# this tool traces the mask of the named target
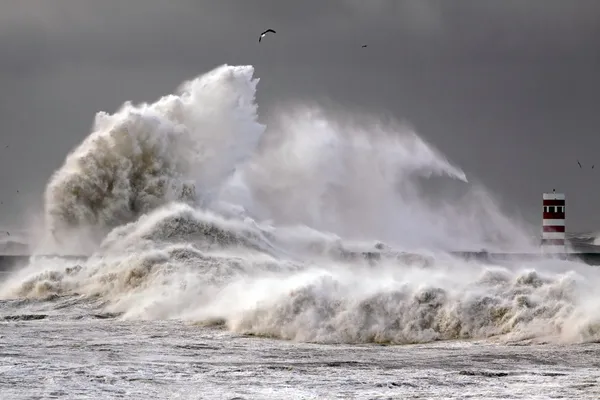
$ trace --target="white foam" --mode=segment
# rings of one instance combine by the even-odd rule
[[[498,335],[521,338],[550,336],[567,341],[592,340],[598,336],[595,308],[599,303],[597,271],[581,264],[552,260],[509,266],[488,266],[452,258],[445,251],[482,248],[512,250],[533,246],[520,223],[505,216],[483,187],[467,184],[465,174],[408,127],[393,123],[385,125],[361,116],[350,117],[312,107],[296,107],[273,116],[267,130],[258,122],[253,67],[222,66],[184,85],[179,94],[165,97],[152,104],[126,105],[114,115],[99,113],[92,134],[71,154],[50,181],[46,193],[47,226],[62,249],[88,247],[95,255],[76,268],[58,260],[35,259],[0,287],[0,298],[43,298],[56,295],[80,296],[77,301],[99,301],[105,310],[124,313],[122,318],[139,319],[180,318],[205,324],[220,323],[235,331],[304,341],[405,343],[458,338],[482,338]],[[441,191],[434,198],[425,196],[421,184],[433,175],[468,188],[460,198]],[[355,256],[362,251],[384,253],[378,263]],[[404,249],[418,254],[399,254]]]

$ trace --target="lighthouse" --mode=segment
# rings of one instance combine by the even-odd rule
[[[553,193],[543,193],[543,208],[542,231],[541,248],[543,253],[563,254],[566,253],[565,213],[565,194],[556,193],[553,189]]]

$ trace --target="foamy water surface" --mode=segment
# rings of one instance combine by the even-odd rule
[[[2,399],[49,398],[82,399],[150,398],[173,399],[376,399],[399,398],[460,399],[465,398],[488,399],[547,399],[551,398],[594,399],[599,397],[598,346],[590,344],[573,346],[539,345],[506,346],[487,342],[444,342],[435,344],[401,346],[304,344],[236,335],[228,332],[173,322],[122,322],[109,319],[58,320],[3,322],[0,340],[0,386]]]

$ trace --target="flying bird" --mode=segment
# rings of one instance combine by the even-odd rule
[[[580,168],[582,168],[582,166],[580,162],[578,160],[577,162]]]
[[[366,48],[367,47],[366,43],[365,45],[362,45],[362,48]]]
[[[260,34],[258,41],[261,42],[262,38],[266,36],[267,33],[276,33],[276,31],[272,29],[268,29],[266,30]]]

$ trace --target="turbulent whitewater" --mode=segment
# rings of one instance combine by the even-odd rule
[[[301,105],[260,119],[255,98],[258,81],[251,66],[223,66],[182,85],[177,92],[149,104],[126,104],[114,114],[98,113],[90,136],[68,155],[62,167],[52,176],[45,193],[44,236],[36,244],[37,253],[86,253],[90,258],[79,262],[35,257],[0,286],[4,315],[40,311],[65,318],[107,313],[126,321],[176,319],[237,333],[307,342],[336,343],[422,343],[449,339],[554,340],[568,342],[600,340],[598,313],[598,273],[586,265],[555,260],[517,265],[482,265],[453,258],[448,251],[489,249],[521,251],[535,247],[527,228],[504,214],[484,188],[468,182],[466,174],[404,124],[382,124],[373,117],[332,113],[313,105]]]

